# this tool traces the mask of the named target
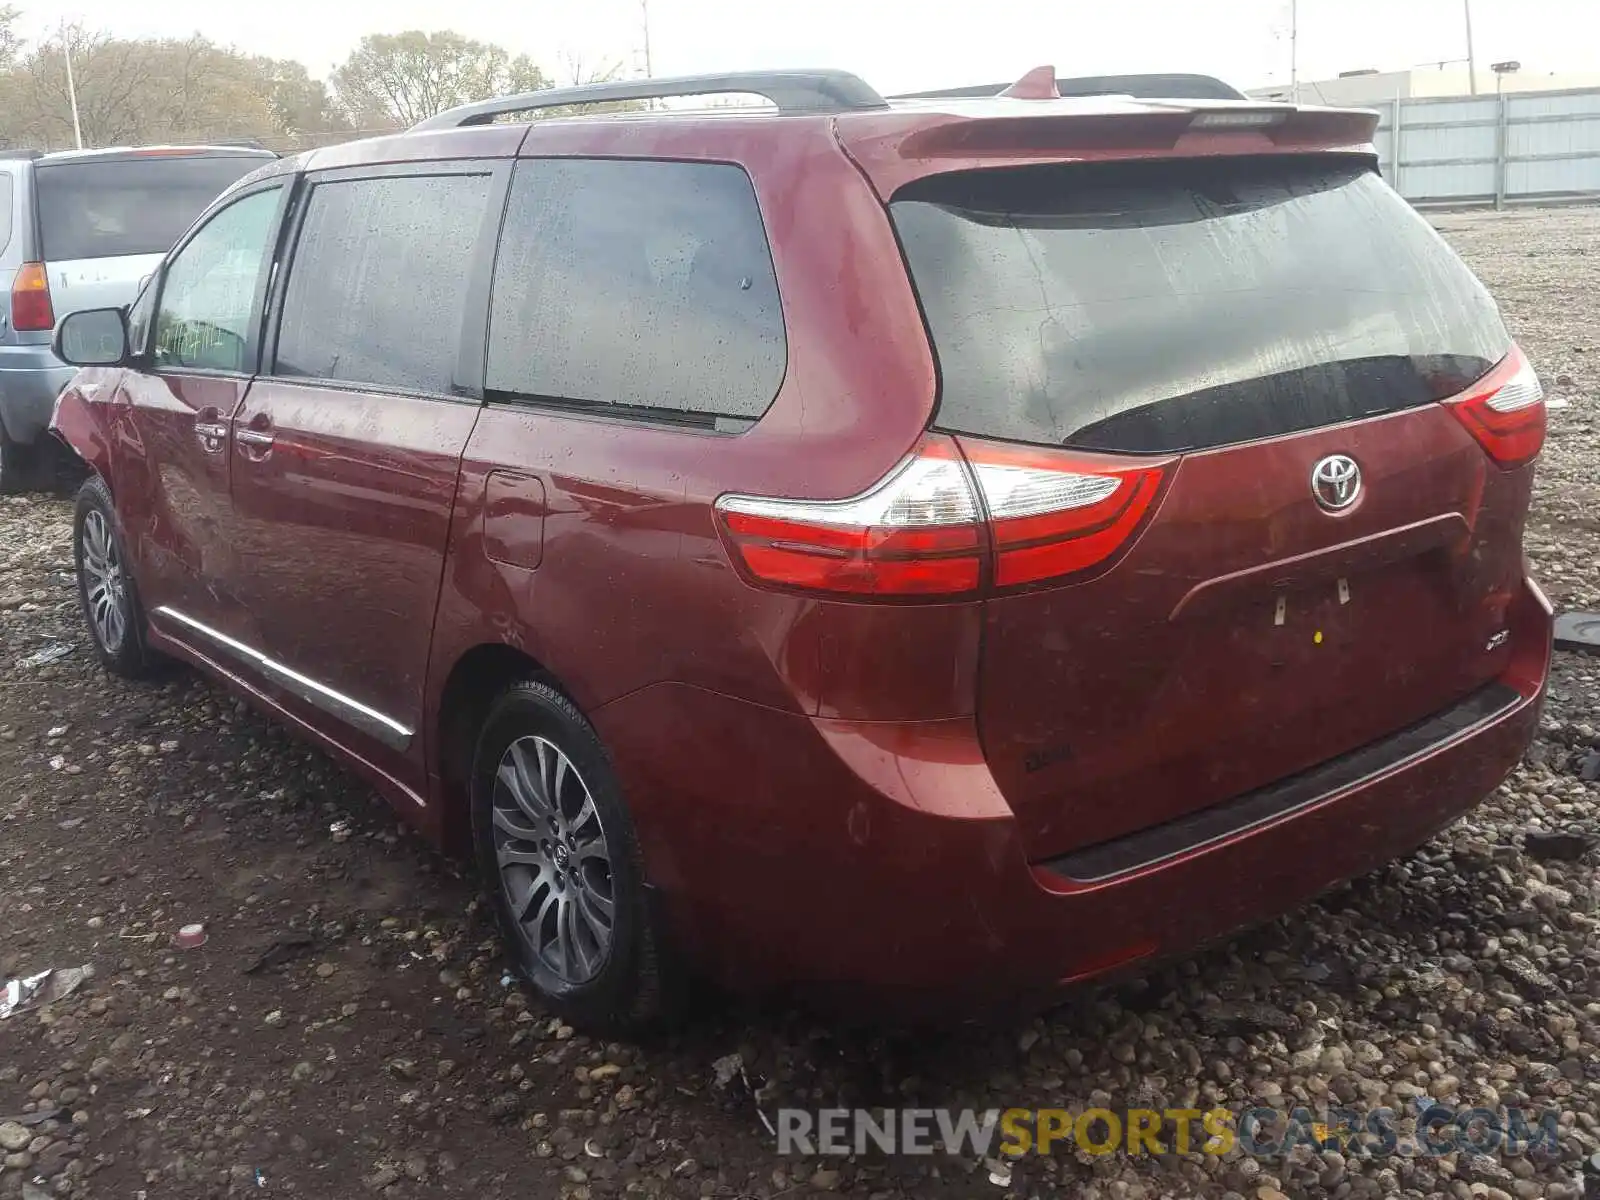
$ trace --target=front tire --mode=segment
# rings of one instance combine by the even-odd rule
[[[597,1032],[634,1032],[667,1016],[661,937],[643,876],[633,825],[605,751],[591,726],[565,696],[543,681],[525,680],[506,687],[490,706],[474,755],[471,790],[474,843],[478,864],[510,958],[518,972],[557,1016]]]
[[[79,490],[75,507],[73,543],[80,603],[96,657],[111,672],[128,679],[149,675],[155,662],[146,644],[144,615],[131,574],[109,488],[98,475],[92,475]]]

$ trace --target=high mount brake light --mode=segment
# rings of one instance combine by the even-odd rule
[[[1290,118],[1292,110],[1219,109],[1202,111],[1196,114],[1190,127],[1194,129],[1254,129],[1269,128],[1286,124]]]
[[[1543,391],[1535,371],[1519,347],[1513,350],[1486,376],[1466,392],[1445,402],[1445,406],[1461,422],[1499,466],[1510,469],[1533,461],[1541,452],[1546,433],[1546,410]]]
[[[715,506],[736,565],[755,584],[868,598],[948,598],[976,593],[986,580],[1000,589],[1057,579],[1101,565],[1126,545],[1150,513],[1168,463],[1009,446],[931,434],[881,481],[857,497],[834,502],[728,495]]]

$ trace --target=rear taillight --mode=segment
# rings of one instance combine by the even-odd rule
[[[1098,566],[1121,548],[1141,524],[1157,494],[1165,468],[1161,464],[964,441],[990,523],[994,545],[996,586],[1006,587],[1062,577]]]
[[[1546,410],[1542,388],[1534,370],[1520,349],[1515,347],[1491,372],[1465,393],[1446,402],[1446,406],[1468,430],[1497,464],[1506,468],[1521,466],[1535,459],[1541,451],[1546,432]]]
[[[977,508],[960,454],[949,439],[929,438],[877,485],[857,497],[835,503],[732,495],[719,498],[716,508],[736,559],[754,581],[805,590],[883,597],[949,595],[973,592],[980,584],[982,539]]]
[[[879,483],[855,498],[826,502],[732,495],[719,498],[715,508],[736,563],[753,583],[810,591],[882,598],[945,598],[976,593],[983,584],[1005,588],[1058,579],[1100,566],[1128,543],[1152,509],[1167,464],[1048,450],[1031,450],[962,438],[959,446],[943,435],[930,435]]]
[[[10,297],[12,327],[18,331],[31,332],[48,331],[54,328],[55,319],[46,271],[43,263],[29,262],[22,265],[15,274]]]

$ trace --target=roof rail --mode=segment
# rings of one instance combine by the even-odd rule
[[[1060,96],[1128,95],[1145,99],[1214,99],[1243,100],[1247,98],[1241,91],[1214,77],[1192,74],[1139,74],[1130,75],[1060,78],[1055,83]],[[894,100],[993,97],[1005,92],[1012,84],[1001,83],[903,94],[889,97]]]
[[[458,106],[416,123],[411,130],[436,130],[487,124],[499,116],[574,105],[720,94],[754,94],[773,102],[781,112],[822,113],[883,109],[887,106],[885,99],[856,75],[836,70],[791,70],[787,71],[761,71],[613,81],[542,90]]]

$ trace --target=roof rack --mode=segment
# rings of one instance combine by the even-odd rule
[[[1082,97],[1100,95],[1128,95],[1144,99],[1214,99],[1243,100],[1247,98],[1241,91],[1216,78],[1193,74],[1137,74],[1130,75],[1060,78],[1056,79],[1056,91],[1063,97]],[[1000,83],[895,95],[890,100],[996,97],[1006,91],[1011,84]]]
[[[458,106],[412,125],[412,131],[446,129],[486,124],[501,116],[574,105],[720,94],[753,94],[771,101],[781,112],[826,113],[883,109],[888,106],[884,98],[856,75],[836,70],[796,70],[788,71],[760,71],[603,82],[563,88],[541,90]]]

